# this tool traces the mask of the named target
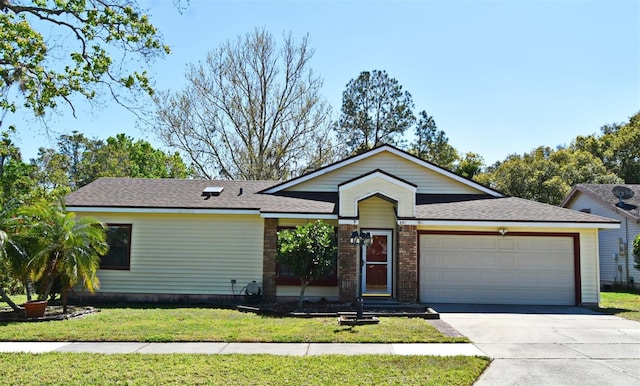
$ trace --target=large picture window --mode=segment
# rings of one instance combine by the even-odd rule
[[[283,263],[277,262],[276,265],[276,284],[283,285],[300,285],[300,279],[293,273],[288,265]],[[320,279],[314,280],[309,284],[312,286],[336,286],[338,282],[337,277],[337,254],[333,261],[333,269],[324,277]],[[290,229],[294,229],[296,227],[278,227],[278,231]],[[333,239],[337,241],[337,237]]]
[[[107,242],[109,246],[109,250],[107,254],[101,258],[100,269],[123,270],[130,270],[130,260],[131,242],[132,224],[107,224]]]

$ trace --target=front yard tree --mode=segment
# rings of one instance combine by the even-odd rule
[[[21,106],[31,110],[35,116],[43,116],[47,110],[54,109],[61,103],[68,105],[75,115],[73,100],[76,95],[92,100],[100,93],[104,93],[124,105],[133,106],[140,93],[152,94],[153,90],[146,72],[138,63],[139,59],[146,62],[170,52],[168,46],[164,45],[158,32],[134,0],[68,0],[64,1],[30,0],[0,0],[0,112],[14,111]],[[130,90],[129,99],[123,90]]]
[[[302,310],[305,290],[312,280],[319,279],[330,273],[335,267],[337,249],[334,230],[331,225],[319,220],[295,228],[278,231],[278,247],[276,257],[277,261],[288,266],[295,275],[300,279],[301,285],[300,295],[297,308]]]
[[[401,137],[405,132],[416,120],[412,110],[414,106],[411,95],[408,91],[404,91],[396,79],[389,77],[385,71],[362,71],[358,77],[349,81],[343,94],[341,114],[335,128],[340,143],[346,144],[348,151],[355,154],[362,153],[377,146],[384,144],[398,145]]]
[[[44,300],[48,298],[54,282],[58,279],[61,285],[63,306],[66,313],[68,289],[81,282],[85,288],[92,292],[100,285],[97,273],[101,256],[105,255],[109,249],[106,239],[106,231],[104,225],[94,218],[88,217],[76,218],[74,213],[69,213],[61,206],[43,200],[20,208],[7,233],[11,234],[12,239],[27,257],[25,267],[34,283],[40,281],[39,299]]]
[[[4,230],[0,229],[0,266],[3,270],[3,275],[6,275],[7,273],[11,273],[11,264],[8,258],[7,247],[10,243],[9,238],[7,234]],[[2,281],[0,281],[0,299],[8,304],[14,311],[19,311],[20,309],[12,300],[7,292],[6,292]]]
[[[320,166],[334,160],[334,148],[330,140],[329,107],[320,94],[323,81],[308,66],[314,52],[308,46],[308,35],[298,43],[289,35],[285,35],[280,45],[272,35],[263,29],[257,29],[233,41],[228,41],[210,52],[204,62],[190,65],[186,73],[187,86],[181,91],[160,93],[155,99],[157,110],[155,125],[151,128],[166,146],[177,149],[190,160],[199,176],[206,178],[219,178],[241,180],[281,180]]]

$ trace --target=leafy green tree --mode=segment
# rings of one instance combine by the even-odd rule
[[[508,156],[505,161],[496,163],[483,174],[477,176],[476,180],[509,195],[556,205],[567,195],[573,185],[580,183],[621,183],[620,177],[608,172],[600,159],[585,151],[574,151],[570,149],[560,149],[556,150],[541,146],[521,156],[516,154]]]
[[[9,238],[8,234],[4,230],[5,226],[5,222],[7,218],[5,212],[0,215],[0,268],[2,268],[2,272],[0,275],[0,298],[10,306],[14,311],[19,311],[20,309],[10,297],[11,291],[6,289],[15,279],[13,267],[14,261],[8,258],[9,254],[7,247],[12,249],[13,245]]]
[[[484,165],[484,161],[483,157],[476,153],[470,152],[464,153],[464,157],[458,160],[454,167],[454,171],[455,173],[468,179],[474,179],[476,175],[481,173]]]
[[[101,177],[165,178],[187,178],[192,174],[178,153],[169,154],[154,148],[148,142],[141,140],[134,141],[133,138],[121,133],[109,138],[105,142],[95,141],[89,144],[79,165],[80,173],[79,186],[83,186]]]
[[[169,178],[189,178],[192,174],[191,169],[186,166],[178,153],[170,154],[154,148],[148,142],[141,140],[134,141],[131,137],[121,134],[109,138],[105,141],[88,139],[78,132],[74,132],[71,136],[60,136],[59,150],[41,148],[37,159],[32,161],[38,168],[37,176],[39,183],[51,192],[55,190],[65,193],[83,186],[101,177]]]
[[[72,190],[76,190],[81,186],[82,172],[82,161],[86,153],[96,144],[97,140],[92,140],[83,136],[85,135],[75,130],[70,134],[65,134],[61,135],[58,141],[58,151],[54,153],[61,158],[58,162],[63,169],[66,166],[70,186]],[[52,165],[54,170],[58,169],[56,162]],[[49,162],[45,165],[49,166]]]
[[[4,210],[5,206],[10,202],[19,202],[28,201],[30,198],[42,196],[42,192],[39,188],[35,176],[35,169],[33,166],[23,162],[20,150],[13,142],[11,138],[15,133],[15,129],[11,127],[6,131],[1,133],[0,146],[0,210]]]
[[[64,312],[67,312],[67,290],[81,281],[86,289],[92,292],[100,286],[97,272],[101,256],[107,253],[106,230],[103,224],[91,217],[76,218],[74,213],[66,212],[63,206],[57,205],[42,200],[33,204],[21,207],[12,221],[8,231],[14,243],[20,247],[21,255],[16,257],[27,256],[24,268],[29,272],[30,279],[34,282],[40,282],[39,299],[47,299],[56,279],[61,283]]]
[[[308,66],[314,52],[308,46],[308,35],[298,44],[290,35],[285,35],[282,43],[278,44],[272,35],[263,29],[258,29],[234,41],[228,41],[209,53],[205,61],[189,66],[186,74],[187,86],[181,91],[160,93],[155,99],[157,110],[155,125],[151,128],[167,147],[177,149],[190,160],[198,175],[207,178],[280,180],[333,161],[337,156],[329,134],[329,106],[320,94],[323,82]]]
[[[427,111],[421,111],[414,131],[415,141],[410,145],[409,152],[421,158],[446,169],[453,170],[455,162],[459,160],[459,155],[455,148],[448,143],[448,139],[444,131],[438,130],[434,119],[425,112]]]
[[[343,93],[341,114],[335,128],[340,143],[345,143],[348,152],[358,154],[383,144],[399,145],[403,134],[416,121],[412,110],[414,106],[411,94],[407,91],[403,91],[401,86],[396,79],[389,77],[385,71],[374,70],[361,72],[358,78],[350,80]]]
[[[286,264],[301,281],[301,290],[298,305],[299,310],[303,307],[304,295],[306,288],[312,280],[322,278],[331,272],[335,267],[337,249],[334,230],[331,225],[319,220],[291,229],[283,230],[278,232],[278,248],[276,256],[277,261]]]
[[[630,118],[628,123],[622,124],[614,124],[606,125],[601,128],[601,135],[578,136],[572,143],[570,149],[586,151],[590,153],[601,160],[607,170],[617,175],[627,184],[636,184],[640,183],[640,111]]]
[[[129,90],[132,97],[139,98],[140,93],[152,94],[153,90],[146,72],[140,66],[140,62],[148,62],[169,52],[168,46],[164,45],[157,30],[133,0],[0,0],[0,111],[14,111],[21,105],[31,110],[35,116],[43,116],[48,109],[55,109],[61,101],[66,104],[76,113],[72,101],[76,95],[92,100],[101,92],[108,94],[121,104],[133,106],[135,100],[120,91]],[[13,88],[20,92],[10,92]]]

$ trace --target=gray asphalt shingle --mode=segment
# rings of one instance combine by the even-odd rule
[[[624,211],[632,217],[640,221],[640,184],[577,184],[571,194],[565,201],[565,203],[569,201],[577,190],[591,196],[608,205],[613,209]],[[619,206],[620,201],[613,193],[613,189],[617,186],[621,186],[630,189],[635,195],[631,198],[623,200],[625,205]]]
[[[275,181],[182,180],[171,179],[106,178],[101,178],[67,196],[66,203],[68,207],[107,207],[130,208],[204,209],[258,210],[264,213],[288,213],[337,214],[338,193],[332,192],[317,193],[305,192],[284,192],[274,195],[260,192],[279,183]],[[416,205],[416,219],[422,220],[554,222],[615,223],[613,220],[580,212],[513,197],[499,198],[478,196],[472,197],[451,198],[456,201],[437,202],[439,200],[416,200],[420,202],[431,202]],[[201,194],[206,187],[223,187],[222,194],[205,199]]]

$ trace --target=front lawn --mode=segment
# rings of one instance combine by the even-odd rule
[[[331,385],[335,384],[358,385],[472,385],[489,363],[489,359],[476,357],[443,357],[376,355],[347,356],[335,355],[318,356],[228,355],[165,354],[159,355],[121,354],[50,353],[46,354],[0,353],[0,378],[13,384],[28,385],[69,384],[116,384],[139,385],[164,384],[189,385],[193,384],[240,385]]]
[[[88,315],[78,319],[37,323],[15,322],[0,322],[0,341],[95,341],[190,342],[317,342],[356,343],[360,342],[389,343],[469,342],[466,338],[455,338],[445,336],[423,319],[417,318],[391,317],[381,318],[380,324],[352,327],[338,326],[336,318],[280,318],[260,316],[250,313],[243,313],[233,310],[210,308],[167,307],[161,308],[128,308],[104,307],[101,312]]]
[[[600,311],[613,314],[631,320],[640,321],[640,294],[632,292],[601,292]]]

